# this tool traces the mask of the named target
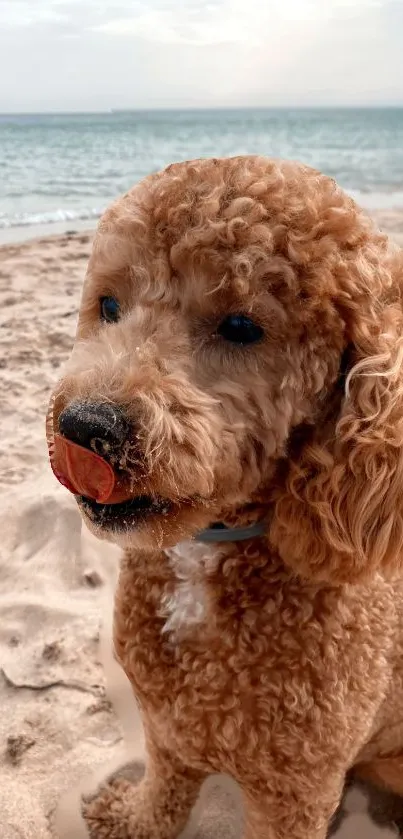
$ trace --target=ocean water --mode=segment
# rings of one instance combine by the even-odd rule
[[[403,208],[403,109],[329,109],[124,112],[81,115],[0,116],[0,230],[56,223],[94,222],[109,202],[144,176],[173,161],[201,157],[256,153],[299,160],[312,165],[333,177],[362,204],[372,209]]]

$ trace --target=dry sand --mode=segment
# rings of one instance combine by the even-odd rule
[[[0,247],[0,661],[0,839],[50,839],[57,836],[76,839],[82,834],[78,819],[76,798],[64,801],[55,830],[53,812],[60,797],[97,771],[101,772],[128,759],[128,753],[142,755],[141,731],[126,679],[112,663],[108,638],[112,593],[118,562],[118,551],[112,546],[97,542],[82,526],[72,497],[56,483],[48,465],[43,425],[49,394],[72,347],[81,287],[93,235],[81,232]],[[223,784],[206,791],[198,837],[236,839],[240,835],[237,801]],[[355,812],[344,820],[336,835],[345,838],[358,834],[369,839],[390,834],[375,828],[364,814],[366,799],[352,792],[345,809]],[[403,213],[382,213],[381,224],[403,243]],[[106,618],[104,641],[100,649],[101,621]],[[112,686],[107,696],[105,686],[105,667]]]

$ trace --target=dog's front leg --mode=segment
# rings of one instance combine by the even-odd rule
[[[197,799],[204,776],[186,768],[167,753],[154,747],[149,749],[145,776],[138,786],[123,779],[116,779],[103,787],[94,799],[84,807],[84,816],[92,839],[175,839],[186,825],[191,811]]]
[[[243,787],[243,795],[245,818],[245,829],[243,839],[326,839],[332,817],[336,811],[341,799],[345,780],[345,772],[333,773],[329,767],[328,776],[321,779],[312,776],[312,784],[309,783],[309,773],[294,777],[295,781],[290,783],[290,778],[284,779],[284,786],[278,777],[274,783],[270,776],[263,782],[256,779],[255,783]]]

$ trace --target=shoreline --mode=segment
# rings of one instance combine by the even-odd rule
[[[95,230],[97,225],[98,219],[94,219],[92,224],[90,219],[84,220],[53,222],[33,225],[9,227],[0,229],[0,248],[10,245],[23,245],[29,242],[39,241],[83,233],[88,233],[92,234]]]
[[[80,235],[93,236],[96,230],[98,219],[92,225],[90,219],[73,222],[58,222],[35,225],[31,227],[13,227],[0,229],[0,253],[10,247],[16,248],[30,245],[69,239]],[[399,245],[403,246],[403,207],[395,208],[391,206],[374,209],[363,207],[364,211],[370,215],[383,231],[390,235]]]
[[[43,222],[36,224],[31,224],[0,227],[0,247],[7,245],[21,245],[30,241],[52,238],[65,235],[95,231],[102,214],[84,219],[69,219]],[[403,233],[403,189],[391,193],[374,191],[368,192],[360,192],[353,189],[345,189],[345,191],[356,203],[360,207],[387,229],[394,232]],[[106,201],[106,207],[114,200]]]

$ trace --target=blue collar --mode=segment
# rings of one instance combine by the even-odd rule
[[[225,542],[232,542],[243,541],[264,535],[267,529],[267,524],[263,521],[244,527],[228,527],[221,522],[215,523],[210,527],[199,532],[194,537],[195,541],[204,543]]]

